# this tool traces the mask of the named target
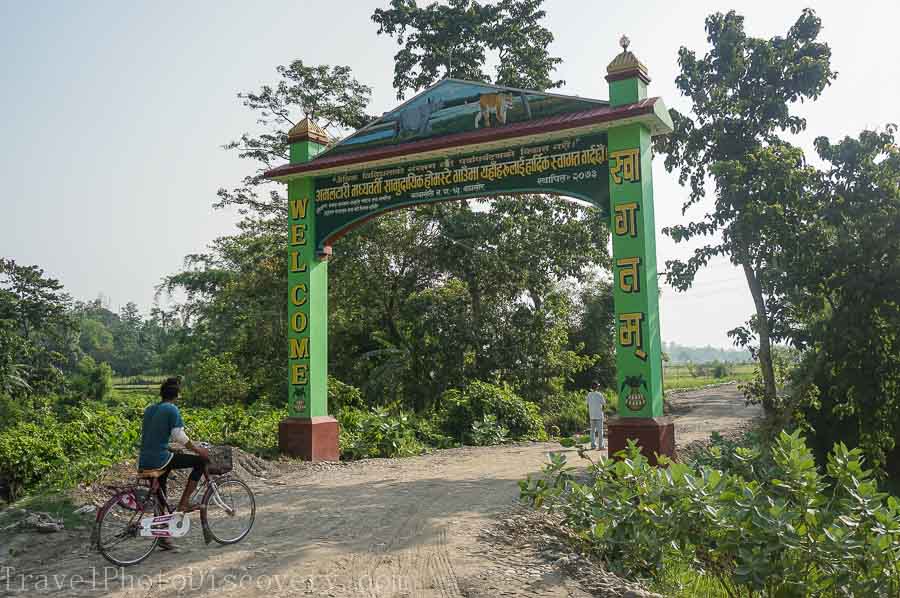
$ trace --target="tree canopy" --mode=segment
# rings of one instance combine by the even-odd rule
[[[765,385],[764,404],[770,412],[774,407],[776,391],[771,355],[771,343],[784,338],[783,327],[790,324],[780,296],[778,265],[788,258],[777,253],[783,249],[790,254],[790,231],[809,222],[801,199],[807,194],[816,174],[806,166],[802,153],[780,137],[785,132],[796,133],[806,128],[806,121],[791,110],[797,102],[816,99],[836,75],[831,68],[831,51],[827,44],[818,40],[822,25],[815,12],[807,8],[783,37],[755,38],[746,34],[743,17],[734,12],[712,14],[705,21],[710,50],[702,57],[684,46],[679,51],[680,74],[675,78],[678,89],[692,101],[690,115],[672,111],[675,133],[656,138],[656,150],[665,155],[666,170],[679,170],[679,181],[690,186],[690,196],[681,209],[685,213],[706,195],[710,177],[715,183],[714,207],[697,221],[668,227],[662,231],[679,243],[696,237],[711,238],[686,261],[667,260],[667,282],[683,291],[692,285],[696,272],[716,256],[726,256],[743,270],[756,310],[748,325],[731,332],[739,343],[747,345],[755,335]]]
[[[395,37],[400,48],[394,58],[395,62],[393,85],[399,99],[403,99],[407,91],[419,91],[445,77],[496,83],[500,85],[539,90],[551,89],[562,86],[565,81],[553,79],[553,72],[562,59],[550,55],[549,48],[555,36],[541,23],[547,13],[540,8],[545,0],[502,0],[494,4],[468,0],[450,0],[446,4],[434,2],[423,7],[418,6],[415,0],[392,0],[389,9],[376,9],[371,19],[380,26],[377,33]],[[484,69],[492,55],[496,56],[497,64],[493,78]]]

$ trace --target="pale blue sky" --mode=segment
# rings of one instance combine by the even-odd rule
[[[217,187],[235,185],[247,172],[247,166],[219,146],[254,126],[254,119],[234,95],[274,79],[274,66],[299,58],[310,64],[348,64],[374,91],[370,113],[378,114],[396,105],[391,84],[395,42],[378,36],[369,15],[386,1],[148,2],[32,2],[0,0],[0,101],[4,142],[0,148],[0,174],[5,192],[0,204],[0,254],[26,264],[36,263],[61,280],[76,298],[91,299],[103,292],[115,309],[131,299],[148,310],[161,277],[178,269],[185,254],[202,251],[209,241],[233,230],[234,215],[211,209]],[[817,102],[800,108],[809,121],[809,132],[796,140],[811,154],[811,139],[817,135],[842,136],[900,120],[900,57],[896,31],[900,10],[898,1],[758,1],[712,2],[547,0],[547,24],[557,37],[551,51],[565,60],[557,73],[568,82],[562,92],[606,99],[605,66],[618,51],[617,41],[624,32],[632,39],[631,49],[649,66],[652,95],[662,95],[670,106],[686,107],[673,85],[679,45],[705,52],[704,17],[710,12],[735,8],[744,15],[751,35],[782,35],[806,5],[815,8],[824,21],[824,39],[832,46],[834,67],[841,75]],[[728,346],[725,331],[744,321],[753,308],[740,273],[723,260],[702,273],[690,293],[662,290],[662,338],[683,344]],[[686,193],[657,161],[654,170],[658,228],[681,221],[680,205]],[[659,236],[658,262],[687,255],[687,249]]]

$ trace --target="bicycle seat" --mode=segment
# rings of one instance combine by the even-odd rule
[[[154,479],[163,476],[168,471],[164,468],[160,469],[150,469],[138,470],[138,478]]]

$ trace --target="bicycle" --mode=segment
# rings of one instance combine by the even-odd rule
[[[161,487],[158,479],[166,473],[166,469],[139,470],[136,483],[118,489],[97,513],[91,542],[106,560],[120,567],[135,565],[145,560],[157,547],[161,538],[183,537],[190,529],[190,515],[194,509],[190,509],[185,513],[175,513]],[[191,498],[191,504],[195,504],[195,498],[203,492],[199,506],[201,524],[206,545],[213,541],[223,545],[237,544],[249,534],[255,521],[256,507],[255,496],[247,484],[230,474],[231,466],[230,447],[221,447],[227,449],[227,465],[210,463],[206,466],[201,483]],[[234,534],[224,531],[223,523],[242,521]]]

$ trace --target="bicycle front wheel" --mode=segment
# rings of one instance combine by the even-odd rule
[[[254,495],[250,488],[243,481],[236,479],[227,479],[211,483],[203,499],[204,508],[201,512],[202,525],[212,539],[221,544],[234,544],[244,539],[249,533],[254,523],[256,508]]]
[[[151,511],[158,511],[157,501],[149,501],[153,505],[137,503],[133,492],[129,491],[115,495],[103,506],[95,524],[96,547],[104,558],[115,565],[122,567],[137,564],[146,559],[157,546],[158,538],[140,536],[140,522],[143,517],[154,516],[155,512],[146,512],[145,506],[150,507]]]

